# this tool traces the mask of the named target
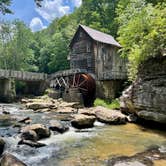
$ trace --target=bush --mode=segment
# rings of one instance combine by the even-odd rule
[[[111,103],[107,101],[97,98],[94,103],[94,106],[101,106],[111,109],[119,109],[120,108],[120,104],[118,99],[111,100],[113,101]]]

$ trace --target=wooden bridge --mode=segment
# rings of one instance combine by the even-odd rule
[[[9,101],[9,102],[13,100],[14,99],[16,95],[15,84],[16,81],[23,81],[26,85],[24,91],[25,94],[30,94],[39,95],[43,93],[46,87],[46,86],[48,75],[43,73],[38,73],[22,71],[6,70],[0,69],[0,100],[3,101]]]
[[[24,71],[20,71],[6,70],[0,69],[0,79],[6,79],[13,78],[17,80],[28,81],[43,81],[47,79],[47,74],[41,73],[28,72]]]
[[[98,93],[100,90],[103,91],[103,88],[101,88],[103,85],[103,79],[105,84],[106,84],[104,88],[110,89],[110,91],[113,95],[115,94],[114,89],[116,90],[117,86],[119,86],[119,80],[124,80],[126,77],[126,72],[111,71],[101,72],[96,74],[92,73],[89,73],[86,69],[82,69],[74,68],[76,69],[71,69],[63,71],[59,71],[55,73],[52,74],[38,73],[22,71],[6,70],[0,69],[0,99],[2,100],[11,99],[11,100],[16,96],[15,87],[15,81],[22,81],[26,83],[26,93],[31,94],[40,95],[44,92],[46,87],[50,87],[60,91],[64,93],[65,92],[70,92],[70,89],[76,89],[83,94],[83,96],[94,98],[95,92]],[[111,82],[111,84],[109,80],[113,81]],[[64,95],[67,96],[67,94]]]

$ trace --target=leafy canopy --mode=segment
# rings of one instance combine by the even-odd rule
[[[124,9],[123,2],[119,3],[117,10],[118,16],[117,20],[118,20],[120,27],[119,25],[118,35],[119,35],[118,39],[122,45],[123,47],[121,51],[122,51],[122,56],[127,56],[129,60],[129,73],[130,79],[134,80],[137,73],[138,68],[141,63],[142,62],[151,57],[160,56],[162,56],[163,50],[165,49],[166,45],[166,19],[165,14],[166,16],[166,10],[164,2],[155,6],[149,3],[147,3],[143,0],[129,0],[127,4]]]

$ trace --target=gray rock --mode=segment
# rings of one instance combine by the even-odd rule
[[[2,157],[0,163],[1,166],[26,166],[26,164],[21,161],[11,154],[7,153],[5,153]]]
[[[6,144],[4,140],[2,140],[4,139],[0,137],[0,155],[3,153],[5,145]]]
[[[30,117],[27,117],[23,118],[17,121],[20,123],[28,123],[26,122],[31,120]]]
[[[132,114],[131,114],[127,116],[127,121],[131,123],[133,123],[137,122],[138,117],[136,115]]]
[[[23,144],[27,145],[31,147],[39,148],[47,145],[36,141],[26,140],[22,140],[18,142],[18,145],[23,145]]]
[[[26,102],[26,107],[29,109],[37,110],[40,109],[50,108],[54,108],[54,104],[52,102],[48,102],[36,101],[37,102],[27,103]]]
[[[144,119],[147,120],[151,120],[157,122],[163,123],[164,124],[165,123],[166,125],[166,114],[157,113],[148,111],[141,111],[137,113],[139,117]]]
[[[100,106],[95,108],[95,112],[97,119],[101,122],[111,124],[125,124],[127,120],[125,115],[121,113],[122,112],[115,110],[111,110]]]
[[[38,139],[37,133],[33,130],[26,130],[28,131],[24,131],[21,135],[21,139],[23,140],[26,140],[37,141]]]
[[[47,138],[49,137],[51,133],[50,134],[50,130],[43,125],[41,124],[32,124],[34,125],[30,125],[23,128],[22,129],[21,131],[22,133],[27,132],[31,130],[35,131],[37,135],[38,139]]]
[[[149,120],[161,123],[166,123],[166,70],[166,57],[159,57],[157,58],[153,58],[145,62],[139,68],[137,80],[126,90],[123,93],[122,97],[120,98],[122,111],[133,113],[137,114],[140,117],[146,120]]]
[[[64,124],[61,123],[57,121],[53,120],[54,121],[50,121],[50,125],[49,129],[53,131],[56,131],[60,133],[63,133],[69,130],[69,127],[64,125]]]
[[[79,129],[88,128],[93,127],[94,123],[96,119],[96,117],[94,116],[89,116],[81,114],[77,114],[73,116],[73,120],[71,122],[72,126]]]

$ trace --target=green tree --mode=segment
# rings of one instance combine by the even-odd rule
[[[30,47],[30,45],[33,40],[33,34],[30,30],[24,23],[17,20],[13,22],[4,22],[4,20],[1,24],[0,37],[0,43],[1,47],[0,48],[2,62],[1,60],[1,68],[17,70],[33,70],[33,61],[34,57],[33,55],[33,51]]]
[[[129,60],[129,75],[130,79],[134,80],[137,74],[138,67],[141,63],[142,62],[151,57],[160,56],[162,56],[162,53],[166,46],[166,16],[165,18],[166,10],[164,2],[155,6],[151,6],[153,5],[142,0],[129,0],[126,7],[124,8],[122,0],[121,3],[120,1],[117,11],[118,15],[118,21],[120,26],[118,32],[119,38],[118,38],[123,47],[121,51],[122,51],[122,56],[127,56]]]
[[[83,3],[78,12],[79,16],[79,19],[81,23],[91,27],[99,30],[110,34],[114,36],[116,36],[117,32],[117,23],[115,19],[116,15],[116,14],[115,10],[118,2],[118,0],[84,0]]]

